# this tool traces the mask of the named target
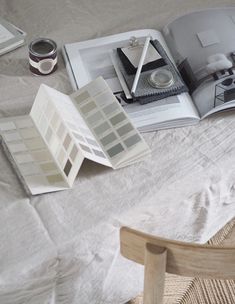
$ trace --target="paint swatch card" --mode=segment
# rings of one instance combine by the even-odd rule
[[[30,116],[21,116],[12,118],[0,120],[0,128],[3,146],[6,153],[17,173],[20,180],[23,184],[28,192],[32,194],[36,194],[61,190],[68,188],[70,186],[62,171],[54,159],[47,145],[42,138]]]
[[[81,89],[70,96],[77,111],[76,111],[83,119],[93,136],[101,151],[114,169],[123,167],[134,163],[150,153],[150,150],[138,130],[134,126],[105,81],[101,76],[91,83],[85,86]]]
[[[64,94],[45,85],[41,85],[29,115],[17,117],[0,119],[0,131],[4,148],[20,179],[30,194],[35,194],[62,190],[72,187],[74,181],[84,159],[86,158],[115,169],[131,164],[144,158],[150,151],[142,137],[131,122],[104,80],[100,77],[70,96]]]

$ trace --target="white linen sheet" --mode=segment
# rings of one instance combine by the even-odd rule
[[[143,268],[121,257],[119,251],[119,230],[121,226],[126,225],[165,237],[188,241],[205,242],[232,218],[235,214],[235,113],[219,115],[204,121],[197,126],[143,134],[153,153],[144,162],[116,171],[88,161],[83,164],[72,190],[28,198],[23,190],[1,148],[0,151],[0,304],[28,303],[33,304],[66,304],[107,303],[122,304],[142,291],[143,279]],[[220,5],[232,5],[235,1],[199,0],[162,1],[158,0],[122,0],[118,1],[68,0],[33,1],[23,0],[0,0],[0,15],[28,33],[27,41],[40,36],[52,38],[58,43],[59,48],[65,43],[74,42],[130,30],[144,28],[158,28],[177,15],[196,9]],[[27,59],[28,55],[27,46],[0,57],[0,117],[13,115],[28,114],[40,84],[44,83],[70,95],[72,91],[62,58],[59,51],[59,68],[53,75],[44,77],[35,77],[29,71]]]

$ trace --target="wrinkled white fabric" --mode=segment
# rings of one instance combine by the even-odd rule
[[[204,121],[197,126],[150,133],[143,135],[153,152],[145,161],[130,167],[115,171],[101,166],[89,161],[85,161],[72,190],[28,198],[21,186],[2,150],[0,150],[0,304],[28,303],[33,304],[51,303],[62,304],[111,303],[117,304],[123,303],[141,292],[143,281],[143,268],[123,258],[119,255],[119,229],[123,224],[165,237],[188,241],[205,242],[235,215],[235,113],[219,115]],[[122,0],[118,1],[110,0],[43,0],[39,1],[17,0],[0,0],[0,15],[28,33],[27,42],[36,37],[48,37],[54,39],[60,48],[64,43],[79,41],[140,28],[158,28],[177,15],[196,9],[218,5],[232,5],[235,1],[199,0],[144,0]],[[59,69],[49,77],[33,77],[28,68],[28,56],[27,45],[17,50],[0,57],[0,117],[29,113],[40,84],[44,83],[68,94],[73,92],[59,51]]]

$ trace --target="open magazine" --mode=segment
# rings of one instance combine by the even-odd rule
[[[71,188],[84,158],[117,169],[134,163],[144,158],[151,152],[143,138],[132,124],[105,81],[100,77],[69,96],[45,85],[41,85],[29,115],[0,119],[0,132],[5,150],[26,190],[31,194],[37,194],[56,191]]]
[[[151,131],[160,129],[191,125],[217,112],[232,109],[235,105],[235,76],[234,72],[235,56],[235,7],[210,9],[190,13],[178,18],[167,25],[160,31],[149,29],[138,30],[76,43],[66,44],[63,50],[66,65],[74,90],[82,87],[99,75],[103,76],[114,93],[121,101],[122,106],[137,128],[142,131]],[[131,87],[130,83],[135,78],[125,77],[122,69],[117,69],[116,64],[119,59],[116,50],[130,48],[130,42],[135,37],[142,46],[148,36],[155,44],[159,44],[187,87],[188,92],[175,93],[171,95],[142,105],[138,101],[131,103],[127,102]],[[136,88],[143,84],[139,83]]]
[[[2,18],[0,16],[0,55],[2,55],[21,46],[25,43],[25,39],[26,33],[14,25],[8,22]]]

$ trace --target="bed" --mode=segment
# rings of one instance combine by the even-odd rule
[[[71,190],[50,194],[28,197],[1,148],[0,153],[0,303],[64,304],[109,303],[121,304],[136,296],[142,289],[143,268],[127,261],[119,254],[119,228],[125,225],[164,237],[186,241],[205,242],[235,216],[235,124],[234,113],[217,115],[202,122],[197,126],[146,133],[144,137],[152,151],[152,155],[136,165],[115,171],[89,161],[85,161]],[[177,1],[177,8],[175,1],[107,0],[98,1],[88,0],[51,0],[47,1],[11,0],[0,0],[0,8],[1,16],[27,32],[27,43],[38,37],[46,37],[54,39],[58,43],[59,53],[58,71],[49,76],[39,77],[33,76],[29,70],[27,45],[0,57],[0,116],[23,115],[29,113],[40,84],[44,83],[67,94],[73,93],[61,54],[62,44],[85,40],[135,29],[146,28],[158,29],[174,16],[196,9],[218,5],[220,0]],[[223,5],[232,5],[234,1],[223,1]]]

